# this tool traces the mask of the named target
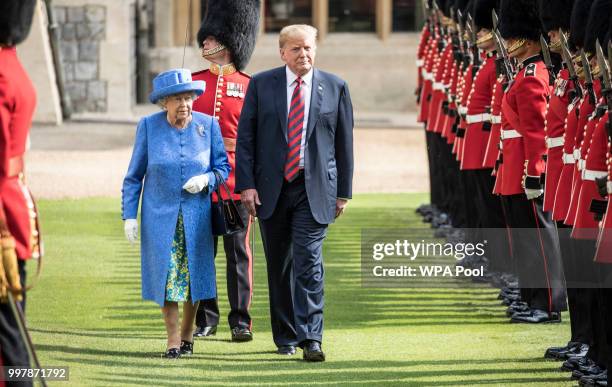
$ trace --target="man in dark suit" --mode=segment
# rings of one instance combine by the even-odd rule
[[[236,181],[235,192],[240,192],[242,202],[253,216],[259,217],[267,264],[272,332],[279,354],[293,355],[297,346],[303,348],[304,359],[310,361],[325,361],[325,356],[321,347],[323,328],[323,278],[322,245],[329,224],[343,212],[352,194],[353,154],[353,112],[347,83],[335,76],[313,68],[316,51],[316,28],[306,25],[292,25],[284,28],[279,37],[280,55],[286,66],[259,73],[251,79],[239,123],[236,156]]]

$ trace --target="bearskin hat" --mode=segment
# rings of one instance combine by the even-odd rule
[[[31,27],[34,12],[37,0],[29,0],[9,1],[0,1],[0,44],[11,46],[17,45],[27,38]]]
[[[473,14],[474,22],[478,29],[484,28],[489,30],[493,30],[492,9],[498,9],[498,0],[475,0],[473,4],[473,8],[472,10]]]
[[[575,48],[583,47],[587,22],[592,4],[594,3],[594,0],[575,0],[574,6],[573,6],[570,24],[570,28],[569,43]]]
[[[244,69],[249,61],[254,49],[259,26],[260,6],[260,0],[209,0],[205,16],[202,22],[199,30],[197,36],[198,45],[201,47],[207,36],[213,36],[231,52],[234,65],[240,70]]]
[[[539,12],[543,27],[546,32],[561,29],[565,31],[569,31],[572,11],[574,0],[539,0]]]
[[[469,1],[467,0],[455,0],[454,3],[453,7],[455,11],[455,21],[457,22],[461,22],[463,21],[458,20],[458,11],[460,11],[465,17],[465,12],[463,11],[467,8]]]
[[[504,39],[524,39],[534,41],[538,41],[542,32],[541,22],[539,16],[537,2],[533,0],[501,0],[498,30]]]
[[[599,40],[603,44],[610,25],[610,16],[612,13],[612,0],[595,0],[590,11],[583,44],[583,48],[588,52],[595,53],[596,41]]]

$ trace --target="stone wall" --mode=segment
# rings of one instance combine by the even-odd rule
[[[100,42],[105,38],[106,28],[106,7],[99,5],[87,5],[83,6],[55,6],[54,11],[56,20],[60,28],[61,49],[63,70],[66,90],[71,100],[73,112],[77,113],[86,112],[106,112],[108,107],[107,102],[107,81],[100,79]]]

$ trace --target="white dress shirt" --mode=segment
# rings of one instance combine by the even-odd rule
[[[304,169],[304,154],[306,135],[306,129],[308,124],[308,120],[312,89],[313,70],[312,69],[302,77],[302,86],[304,94],[304,117],[300,150],[299,168]],[[285,66],[286,70],[287,88],[287,113],[289,116],[289,111],[291,104],[291,98],[297,84],[295,82],[298,76],[291,71],[288,66]]]

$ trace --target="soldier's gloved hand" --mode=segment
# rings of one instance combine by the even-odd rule
[[[138,238],[138,223],[136,219],[126,219],[124,223],[124,230],[126,238],[131,244],[134,244]]]
[[[192,194],[196,194],[202,191],[206,187],[207,187],[209,182],[208,179],[208,175],[203,174],[201,175],[193,176],[186,182],[182,188],[188,192]]]
[[[11,237],[2,237],[1,241],[2,249],[2,264],[6,282],[6,292],[0,292],[5,293],[3,297],[8,297],[8,291],[12,292],[15,301],[22,301],[23,297],[23,289],[21,284],[18,266],[18,259],[15,248],[15,240]],[[1,302],[5,302],[4,298]]]
[[[544,192],[540,179],[540,177],[537,177],[525,175],[523,182],[523,188],[528,200],[536,199],[541,196]]]
[[[544,190],[542,189],[527,189],[526,187],[525,192],[528,200],[530,200],[535,199],[541,196],[544,192]]]

